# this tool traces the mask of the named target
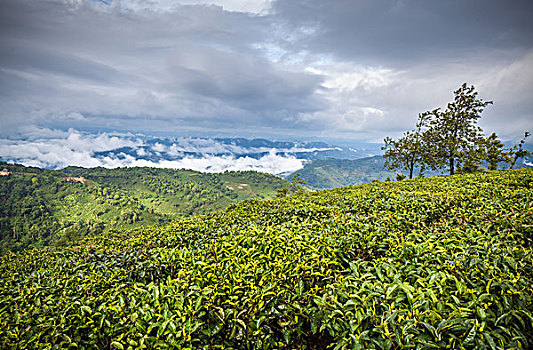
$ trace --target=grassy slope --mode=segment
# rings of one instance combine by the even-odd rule
[[[62,171],[52,171],[5,164],[1,165],[14,173],[9,176],[0,176],[0,253],[10,249],[16,251],[32,245],[38,247],[52,243],[62,244],[91,232],[97,232],[111,228],[130,227],[166,222],[181,217],[208,212],[224,208],[231,204],[253,197],[264,198],[274,197],[277,190],[285,185],[285,181],[267,174],[251,172],[231,172],[220,174],[207,174],[184,170],[137,168],[111,169],[95,168],[96,169],[67,168]],[[82,177],[88,180],[83,184],[64,180],[65,176]]]
[[[227,348],[324,348],[328,345],[355,349],[442,348],[491,349],[531,348],[533,344],[533,255],[533,169],[399,181],[383,182],[264,201],[247,201],[221,212],[181,220],[166,226],[115,231],[88,239],[76,247],[25,252],[0,258],[0,348],[18,348],[23,344],[50,346],[87,348],[168,347],[213,348],[217,345]]]

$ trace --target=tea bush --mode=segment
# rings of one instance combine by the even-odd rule
[[[299,195],[273,200],[250,200],[223,211],[177,221],[167,225],[115,231],[86,239],[78,246],[59,249],[49,248],[2,256],[0,262],[0,347],[8,349],[44,348],[115,349],[161,348],[246,349],[401,349],[457,348],[462,349],[504,349],[533,347],[533,235],[533,171],[528,169],[370,184]]]

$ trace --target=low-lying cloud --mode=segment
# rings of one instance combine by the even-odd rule
[[[305,160],[296,158],[295,156],[282,156],[272,151],[267,155],[263,156],[258,159],[251,157],[219,156],[215,156],[207,154],[200,158],[187,157],[177,160],[163,160],[156,162],[144,159],[137,159],[129,155],[123,154],[121,159],[106,157],[98,160],[103,164],[99,166],[114,168],[115,167],[152,167],[161,168],[188,169],[203,172],[245,171],[256,171],[277,174],[291,173],[303,167]]]
[[[188,169],[204,172],[240,171],[251,170],[277,174],[292,172],[303,167],[306,159],[297,157],[299,153],[317,152],[331,150],[331,148],[306,147],[297,143],[288,143],[289,147],[279,149],[263,146],[245,147],[237,145],[229,140],[225,142],[203,138],[194,138],[160,139],[130,134],[110,134],[106,133],[96,134],[83,133],[76,130],[63,131],[44,129],[33,134],[34,136],[27,139],[0,139],[0,159],[8,162],[53,169],[63,168],[70,165],[86,167],[104,167],[108,168],[127,167],[150,167]]]

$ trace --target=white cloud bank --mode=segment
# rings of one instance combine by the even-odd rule
[[[100,160],[103,167],[152,167],[161,168],[188,169],[203,172],[245,171],[249,170],[277,174],[290,173],[302,168],[305,161],[294,156],[283,156],[272,150],[269,154],[256,159],[251,157],[219,156],[205,155],[201,158],[184,157],[178,160],[163,160],[156,162],[143,159],[137,159],[129,155],[123,155],[124,159],[112,158],[106,157]]]
[[[33,133],[34,137],[29,139],[0,139],[0,159],[10,162],[45,168],[61,168],[71,165],[86,167],[103,167],[107,168],[128,167],[148,167],[188,169],[204,172],[242,171],[251,170],[276,174],[292,172],[302,168],[305,160],[295,156],[301,152],[311,152],[329,149],[294,147],[278,150],[265,147],[247,148],[229,144],[224,144],[210,139],[180,138],[168,145],[159,142],[149,143],[139,135],[123,134],[87,134],[71,129],[66,132],[56,130],[44,129]],[[248,157],[245,153],[264,154],[259,157]],[[123,148],[133,149],[130,153],[119,152]],[[152,160],[145,156],[158,155],[158,160]],[[194,155],[184,155],[187,153],[194,153]]]

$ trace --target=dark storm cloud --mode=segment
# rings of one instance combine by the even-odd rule
[[[29,47],[17,43],[12,45],[7,44],[3,47],[6,50],[4,54],[0,56],[0,65],[5,69],[20,71],[40,73],[46,73],[101,83],[113,83],[120,77],[120,72],[112,67],[87,59],[82,58],[68,53],[60,53],[52,51],[45,47],[38,47],[37,43]]]
[[[174,56],[179,65],[172,67],[172,71],[177,79],[176,85],[184,88],[191,93],[227,102],[242,109],[253,111],[257,113],[268,112],[274,112],[280,110],[280,106],[291,106],[288,108],[303,112],[315,110],[319,104],[311,97],[315,89],[321,81],[318,77],[310,74],[305,74],[279,71],[264,59],[251,59],[236,53],[225,53],[209,48],[204,48],[193,51],[181,51]]]
[[[159,124],[164,129],[166,121],[173,120],[185,126],[208,126],[213,129],[243,127],[244,122],[261,127],[273,127],[299,113],[317,110],[321,105],[321,97],[313,95],[322,78],[303,71],[293,71],[277,65],[260,55],[254,44],[262,41],[270,26],[266,18],[238,12],[228,12],[217,6],[177,6],[173,11],[161,11],[138,9],[125,9],[117,1],[111,7],[83,1],[50,1],[6,0],[1,3],[0,19],[2,54],[0,59],[3,99],[10,113],[2,118],[13,121],[30,114],[44,122],[53,115],[52,119],[74,112],[92,116],[84,122],[124,129],[126,122],[112,116],[133,116],[130,125],[144,130],[138,117],[143,115],[153,122],[148,128]]]
[[[314,28],[315,35],[299,43],[303,49],[319,52],[333,53],[345,59],[358,59],[373,64],[405,64],[403,60],[418,61],[443,55],[448,57],[455,56],[462,51],[472,51],[489,48],[506,50],[518,48],[527,49],[533,47],[533,22],[530,17],[533,12],[533,3],[528,0],[500,1],[472,0],[450,0],[446,1],[428,0],[334,0],[330,1],[312,0],[278,0],[275,6],[276,13],[292,28]]]
[[[320,58],[311,68],[325,76],[329,109],[304,115],[308,123],[332,128],[347,137],[382,139],[384,135],[398,136],[408,128],[412,128],[417,114],[425,110],[445,106],[453,97],[452,92],[463,82],[475,85],[483,98],[493,100],[495,104],[486,110],[481,123],[486,130],[494,130],[504,138],[515,139],[525,130],[533,130],[533,104],[529,96],[533,90],[533,23],[530,19],[533,3],[529,1],[493,1],[471,0],[466,1],[404,0],[397,1],[385,0],[366,1],[358,0],[278,0],[273,6],[277,27],[284,33],[294,33],[278,43],[286,50]]]

